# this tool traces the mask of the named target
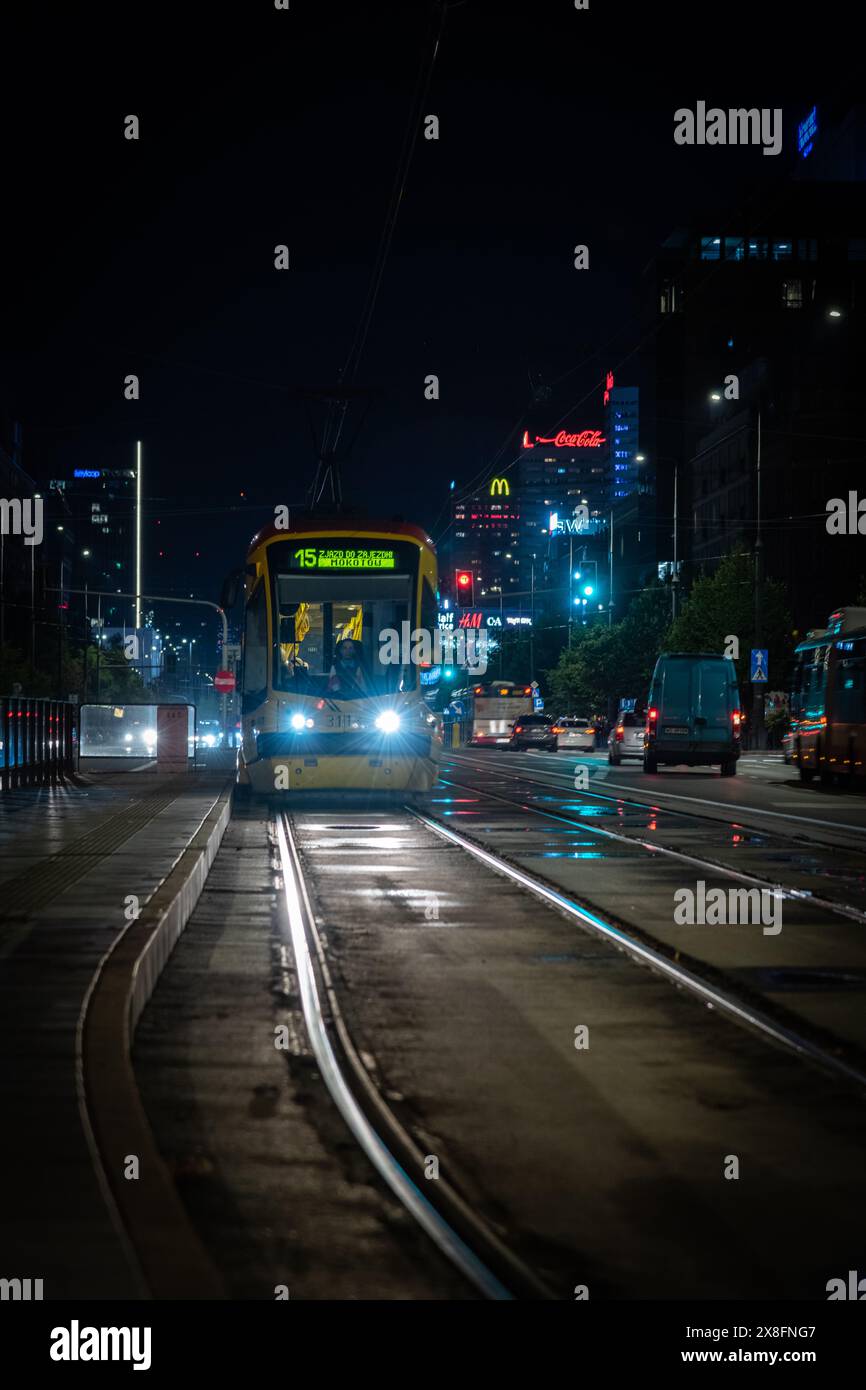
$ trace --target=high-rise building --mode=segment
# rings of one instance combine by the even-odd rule
[[[560,518],[571,517],[577,508],[585,508],[590,522],[597,522],[604,517],[607,505],[607,460],[604,433],[596,428],[574,432],[562,430],[548,436],[530,435],[529,431],[524,432],[518,469],[518,489],[521,517],[521,550],[523,554],[540,553],[547,546],[551,513],[555,512]]]
[[[520,509],[509,477],[495,477],[473,494],[458,498],[452,506],[452,524],[447,546],[443,548],[445,567],[441,588],[453,598],[453,572],[457,569],[471,570],[475,579],[475,602],[493,594],[502,594],[504,599],[520,585],[518,556]]]
[[[641,466],[636,457],[639,452],[639,387],[616,385],[613,372],[608,372],[605,379],[604,402],[604,426],[606,463],[608,476],[608,506],[612,506],[636,490],[639,482]]]
[[[95,469],[75,468],[70,478],[50,481],[50,492],[65,509],[64,525],[71,533],[73,566],[70,588],[130,593],[135,591],[136,478],[134,469]],[[106,627],[134,624],[134,599],[101,600],[101,617]]]
[[[675,232],[660,249],[648,276],[650,321],[645,325],[644,384],[641,448],[658,485],[658,561],[671,560],[676,528],[678,557],[686,586],[702,571],[711,571],[735,543],[754,550],[760,522],[766,573],[784,583],[798,628],[819,624],[831,609],[850,600],[864,566],[856,557],[857,537],[830,536],[825,525],[827,501],[862,486],[862,464],[855,445],[862,418],[862,361],[866,328],[859,309],[866,294],[866,200],[864,194],[866,120],[849,112],[839,123],[840,139],[831,138],[831,114],[817,109],[803,113],[790,134],[791,177]],[[762,503],[758,506],[759,435]]]

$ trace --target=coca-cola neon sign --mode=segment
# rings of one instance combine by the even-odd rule
[[[598,448],[606,441],[600,430],[584,430],[577,433],[569,433],[562,431],[551,437],[536,436],[530,441],[529,431],[524,431],[523,442],[523,449],[533,448],[536,444],[549,445],[559,448]]]

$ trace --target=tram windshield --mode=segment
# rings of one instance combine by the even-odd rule
[[[381,662],[381,654],[390,655],[395,644],[384,642],[382,634],[392,629],[400,638],[405,622],[412,626],[413,577],[409,574],[385,573],[303,574],[274,574],[275,650],[275,688],[328,699],[354,700],[414,689],[415,675],[413,666]]]

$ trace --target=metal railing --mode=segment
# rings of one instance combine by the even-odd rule
[[[73,773],[76,735],[76,706],[67,702],[47,699],[3,696],[0,714],[0,789],[4,791],[18,787],[54,784]]]

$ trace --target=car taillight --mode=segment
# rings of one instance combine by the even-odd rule
[[[650,708],[647,713],[647,718],[649,722],[653,722],[657,720],[658,716],[658,709]]]
[[[564,733],[565,731],[564,729],[558,726],[554,726],[552,730],[553,733],[558,735]]]
[[[514,733],[519,733],[523,731],[523,727],[519,725],[517,725],[514,729]]]
[[[617,726],[615,731],[616,739],[621,741],[623,737],[624,733],[624,726]]]
[[[734,729],[739,729],[741,721],[741,716],[739,711],[736,710],[732,712],[732,720]]]

